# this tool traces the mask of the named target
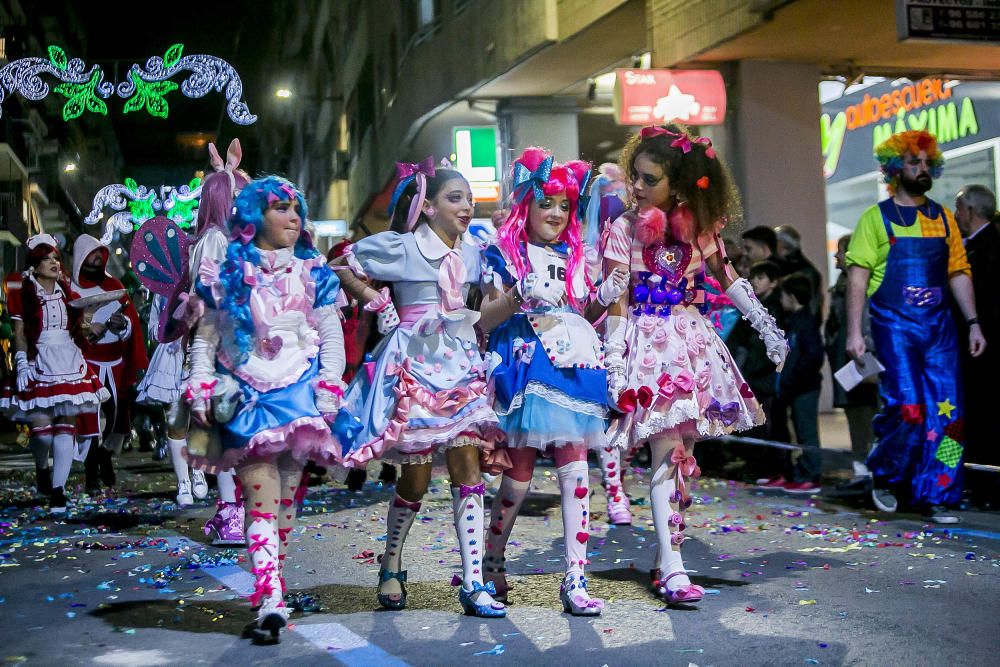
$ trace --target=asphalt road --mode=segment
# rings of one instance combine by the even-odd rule
[[[597,619],[573,618],[561,612],[557,597],[562,561],[557,489],[552,468],[538,468],[524,515],[517,522],[507,560],[514,586],[507,620],[483,620],[462,616],[455,590],[447,584],[459,567],[446,479],[438,477],[410,534],[403,562],[409,573],[409,609],[399,612],[377,611],[374,590],[389,489],[370,483],[362,494],[351,494],[334,483],[314,488],[293,534],[287,578],[290,589],[310,591],[323,605],[323,612],[297,615],[279,647],[254,647],[239,632],[252,615],[239,594],[253,584],[242,551],[209,547],[200,527],[213,511],[208,502],[180,511],[170,502],[168,469],[134,452],[126,457],[125,495],[99,503],[84,503],[64,518],[52,521],[18,484],[26,475],[10,472],[2,485],[4,507],[0,516],[0,659],[9,664],[70,665],[320,664],[375,665],[733,665],[1000,665],[1000,514],[963,512],[963,523],[946,531],[911,515],[885,515],[823,500],[764,495],[736,482],[707,478],[698,484],[685,547],[687,565],[710,594],[697,606],[665,609],[645,589],[655,540],[648,506],[637,505],[633,527],[608,527],[604,521],[604,496],[594,469],[590,588],[608,604]],[[0,458],[0,469],[25,464],[24,456]],[[636,483],[632,495],[644,499],[647,487]]]

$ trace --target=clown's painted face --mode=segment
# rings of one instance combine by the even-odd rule
[[[933,166],[925,150],[921,150],[916,155],[908,151],[903,157],[903,166],[900,176],[900,187],[912,196],[921,196],[931,189],[933,182],[931,174]]]
[[[672,197],[672,192],[669,180],[665,173],[663,168],[646,153],[640,153],[633,161],[631,178],[633,186],[633,191],[639,208],[653,207],[666,209]]]

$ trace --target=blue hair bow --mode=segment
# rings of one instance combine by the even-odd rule
[[[523,200],[529,192],[532,192],[536,201],[542,201],[544,197],[543,186],[550,179],[553,162],[553,157],[548,155],[533,172],[519,162],[515,162],[513,172],[513,184],[515,195],[518,200]]]

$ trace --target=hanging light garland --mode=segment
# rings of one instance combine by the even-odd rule
[[[115,211],[106,221],[101,242],[108,245],[112,242],[115,232],[126,235],[138,230],[144,222],[161,213],[186,230],[192,227],[197,214],[202,184],[201,179],[195,177],[188,184],[177,187],[162,186],[157,190],[137,184],[133,179],[127,178],[124,183],[104,186],[94,197],[92,210],[83,221],[87,224],[99,224],[104,217],[104,209],[109,208]]]
[[[170,46],[163,57],[153,56],[142,66],[133,63],[125,80],[116,86],[105,80],[104,71],[97,64],[88,69],[80,58],[69,59],[64,50],[54,45],[48,47],[48,58],[30,57],[12,61],[0,69],[0,116],[2,116],[2,104],[8,95],[19,94],[26,99],[36,101],[43,99],[52,91],[67,98],[62,110],[62,118],[67,121],[78,118],[85,112],[107,115],[108,107],[104,100],[116,95],[125,100],[124,113],[145,110],[154,117],[167,118],[169,110],[166,94],[179,89],[187,98],[201,98],[213,90],[224,93],[227,99],[227,114],[234,123],[248,126],[257,120],[244,103],[242,82],[236,70],[226,61],[215,56],[201,54],[183,56],[183,43]],[[180,72],[192,72],[180,85],[169,80]],[[42,75],[49,75],[61,82],[52,88],[42,79]]]

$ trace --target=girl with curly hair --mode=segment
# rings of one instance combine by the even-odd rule
[[[654,592],[669,603],[701,601],[705,589],[690,582],[679,551],[684,538],[683,510],[691,503],[687,480],[700,473],[692,453],[695,440],[748,429],[763,422],[765,415],[706,315],[710,308],[705,292],[706,268],[712,272],[728,295],[763,338],[770,358],[780,366],[788,349],[783,335],[744,279],[732,280],[719,233],[739,216],[738,197],[730,175],[708,139],[693,137],[680,125],[646,127],[627,142],[620,163],[628,178],[635,207],[613,222],[604,254],[607,270],[629,270],[631,288],[611,306],[604,336],[610,390],[622,415],[613,421],[608,437],[612,446],[627,449],[649,440],[652,458],[650,497],[659,550],[652,574]]]
[[[249,517],[246,534],[250,559],[256,580],[251,602],[258,608],[256,620],[246,632],[257,643],[276,643],[290,613],[282,597],[285,586],[283,576],[288,539],[296,514],[295,496],[306,461],[337,462],[340,452],[331,430],[343,396],[344,345],[338,305],[339,281],[305,231],[306,201],[289,181],[272,175],[250,182],[235,199],[225,260],[220,265],[209,258],[201,262],[196,290],[207,306],[190,348],[191,377],[186,392],[194,420],[203,427],[217,424],[221,449],[193,462],[235,469],[244,489]]]

